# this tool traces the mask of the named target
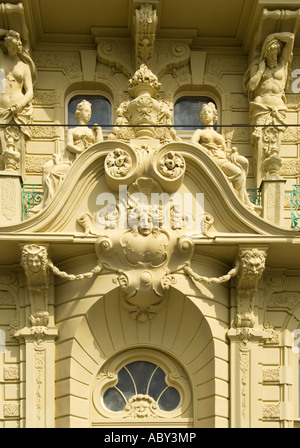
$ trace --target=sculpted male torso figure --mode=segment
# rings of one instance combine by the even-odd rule
[[[273,109],[278,111],[286,109],[285,90],[287,86],[289,75],[289,66],[291,61],[294,39],[294,34],[286,32],[274,33],[266,38],[262,47],[259,60],[255,60],[249,68],[245,76],[244,85],[245,89],[248,93],[249,98],[251,102],[250,107],[254,108],[254,114],[258,112],[255,109],[255,105],[271,110]]]

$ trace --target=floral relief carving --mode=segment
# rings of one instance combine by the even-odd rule
[[[183,174],[185,170],[185,161],[183,157],[179,154],[178,154],[173,151],[169,151],[168,153],[163,156],[159,162],[159,170],[164,176],[172,178],[176,178]]]
[[[263,418],[270,419],[279,419],[280,417],[280,403],[265,403],[263,406]]]
[[[264,344],[269,345],[278,345],[280,341],[280,339],[279,332],[276,330],[274,328],[269,322],[264,322],[263,329],[263,334]]]
[[[249,351],[240,351],[240,356],[239,354],[240,360],[241,382],[241,400],[242,414],[244,418],[246,417],[247,407],[248,402],[249,384],[249,380],[250,356]]]
[[[105,162],[105,166],[106,172],[108,172],[110,176],[118,178],[119,177],[123,177],[127,175],[130,171],[132,167],[132,161],[129,154],[123,149],[118,148],[107,155]]]
[[[264,383],[275,382],[279,382],[280,380],[280,367],[275,367],[277,368],[272,368],[264,369],[263,372],[263,381]]]
[[[3,416],[6,418],[20,417],[20,404],[16,402],[7,402],[3,404]]]
[[[33,54],[35,62],[38,68],[45,68],[52,69],[50,68],[60,69],[64,71],[66,75],[72,78],[75,78],[81,74],[81,68],[80,57],[78,53],[55,52],[39,51],[34,51]]]
[[[269,300],[268,299],[267,306],[269,308],[285,308],[292,309],[295,305],[299,303],[300,296],[300,292],[276,292],[278,293],[273,293]]]
[[[8,381],[12,381],[19,380],[20,378],[20,371],[19,367],[15,366],[11,366],[13,367],[4,367],[3,373],[4,379],[4,380]]]

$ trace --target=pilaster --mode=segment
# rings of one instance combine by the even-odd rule
[[[22,259],[21,264],[25,271],[27,282],[26,289],[30,307],[30,314],[27,321],[29,325],[18,331],[15,336],[21,341],[25,366],[23,373],[25,384],[25,412],[26,420],[25,427],[30,428],[41,428],[54,427],[55,417],[55,340],[57,336],[57,331],[54,327],[53,306],[53,286],[51,280],[51,275],[48,264],[48,256],[47,247],[33,244],[23,246],[22,251]]]
[[[247,428],[259,426],[257,409],[258,403],[259,365],[259,344],[263,336],[263,329],[259,327],[257,313],[257,294],[258,282],[265,268],[266,249],[246,248],[240,248],[237,259],[238,273],[236,280],[236,290],[232,292],[236,300],[235,316],[232,325],[227,334],[230,341],[230,355],[231,363],[230,367],[231,408],[231,426],[237,428]]]

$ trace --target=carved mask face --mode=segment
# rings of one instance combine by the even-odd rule
[[[42,265],[40,257],[37,255],[29,255],[28,260],[28,266],[29,268],[33,273],[37,273],[41,269]]]

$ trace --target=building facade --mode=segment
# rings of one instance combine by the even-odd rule
[[[0,3],[1,64],[0,69],[0,128],[1,146],[0,199],[0,428],[44,428],[135,427],[166,428],[293,428],[299,426],[300,242],[298,219],[300,163],[300,33],[300,0],[216,0],[212,5],[202,0],[113,0],[61,0],[12,0]]]

